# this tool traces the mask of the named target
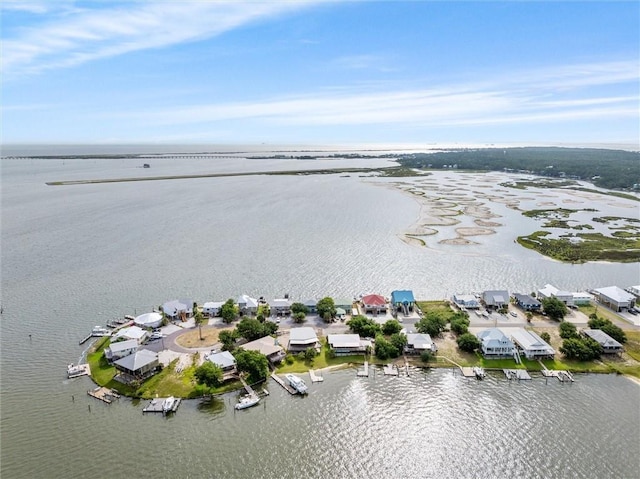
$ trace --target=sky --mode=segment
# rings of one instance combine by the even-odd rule
[[[568,1],[340,1],[336,0],[254,1],[137,1],[5,0],[1,1],[1,68],[2,144],[397,144],[428,145],[441,143],[618,144],[640,145],[640,1]]]

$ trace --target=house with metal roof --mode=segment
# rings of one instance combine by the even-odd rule
[[[604,332],[600,330],[596,329],[586,329],[581,331],[582,334],[593,339],[599,343],[603,349],[604,353],[612,354],[613,353],[619,353],[623,351],[623,347],[621,343],[614,339]]]
[[[140,344],[144,343],[149,336],[149,332],[147,330],[143,329],[138,326],[132,326],[120,329],[113,334],[111,341],[112,344],[119,341],[136,340]]]
[[[315,331],[312,327],[298,327],[290,329],[289,343],[287,348],[289,352],[296,352],[305,351],[309,348],[314,348],[319,350],[320,347],[320,343]]]
[[[317,300],[315,299],[309,299],[302,302],[302,303],[307,309],[309,314],[317,314]]]
[[[365,314],[369,313],[372,314],[385,314],[387,310],[387,301],[383,296],[375,294],[370,294],[362,297],[360,301],[363,306]]]
[[[145,328],[157,328],[161,326],[163,319],[162,314],[155,312],[151,312],[149,313],[145,313],[138,316],[134,319],[134,324],[140,327]]]
[[[514,298],[517,305],[522,309],[526,311],[540,311],[543,305],[535,298],[531,296],[526,294],[514,293]]]
[[[113,363],[116,369],[120,373],[115,377],[126,383],[136,380],[144,380],[156,373],[160,367],[157,353],[144,349],[117,360]]]
[[[391,305],[398,311],[403,311],[405,315],[407,315],[414,310],[415,304],[415,299],[412,290],[396,290],[391,292]]]
[[[453,294],[452,299],[453,303],[461,309],[480,309],[480,303],[475,295],[466,294]]]
[[[112,362],[134,353],[139,349],[139,342],[135,339],[128,339],[130,340],[119,341],[111,344],[103,350],[106,358],[108,362]]]
[[[517,328],[509,332],[510,336],[518,351],[528,359],[538,359],[553,358],[555,354],[555,350],[538,335],[532,331],[526,330],[523,328]]]
[[[368,348],[372,347],[371,341],[362,339],[358,334],[328,334],[327,340],[330,347],[337,356],[350,355],[356,355],[365,354]]]
[[[205,317],[213,318],[214,317],[219,316],[221,309],[225,302],[205,302],[202,307],[202,312]]]
[[[572,292],[564,291],[560,290],[554,286],[550,284],[546,284],[543,288],[538,291],[538,297],[543,299],[548,298],[555,298],[562,302],[567,306],[574,306],[574,296]]]
[[[291,314],[291,308],[292,302],[287,298],[280,298],[276,299],[273,299],[269,304],[272,314],[279,315],[287,315]]]
[[[608,287],[599,288],[592,291],[595,296],[597,301],[618,312],[632,307],[635,305],[636,297],[632,294],[616,286],[610,286]]]
[[[176,320],[180,319],[184,321],[184,320],[193,316],[193,301],[189,299],[179,299],[165,302],[162,306],[163,311],[168,318],[172,320]]]
[[[223,374],[223,380],[230,379],[233,375],[237,373],[236,363],[236,359],[229,351],[223,351],[218,353],[214,353],[207,356],[207,360],[217,366],[222,370]]]
[[[245,294],[243,294],[238,297],[236,303],[238,306],[238,310],[241,315],[256,315],[257,313],[259,303],[257,299],[251,297]]]
[[[407,335],[407,343],[405,346],[405,354],[420,354],[425,351],[428,351],[433,353],[437,352],[437,346],[432,340],[429,334],[412,333]]]
[[[484,357],[487,358],[513,357],[515,350],[515,345],[504,332],[497,328],[492,328],[481,331],[477,336],[481,343],[481,350]]]
[[[492,308],[499,309],[503,307],[508,305],[510,297],[508,291],[504,290],[490,290],[483,292],[482,297],[483,302],[487,308]]]
[[[278,339],[271,336],[266,336],[244,344],[241,347],[246,350],[251,351],[256,351],[266,356],[271,363],[276,363],[282,360],[285,355],[283,347],[279,343]]]

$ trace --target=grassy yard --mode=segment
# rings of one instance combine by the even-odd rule
[[[310,369],[320,369],[335,366],[354,364],[362,364],[366,360],[364,355],[343,356],[331,357],[329,347],[325,340],[322,340],[322,345],[320,353],[311,361],[300,360],[296,355],[292,355],[294,361],[290,364],[283,360],[276,372],[279,374],[290,373],[300,373],[308,371]],[[374,364],[377,362],[381,364],[386,362],[378,361],[374,358],[368,357],[369,362]]]

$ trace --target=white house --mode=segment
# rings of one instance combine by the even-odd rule
[[[166,302],[162,306],[163,310],[166,316],[172,320],[183,319],[189,318],[193,316],[193,301],[189,299],[182,299],[178,300],[174,300]]]
[[[243,315],[253,315],[257,314],[258,307],[259,303],[257,299],[251,297],[243,293],[237,300],[238,308],[239,312]]]
[[[523,328],[518,328],[511,331],[511,339],[521,354],[524,354],[527,359],[536,359],[553,358],[555,354],[555,350],[538,335],[532,331],[526,330]]]
[[[387,309],[387,301],[383,296],[375,294],[370,294],[362,297],[361,300],[365,313],[379,314],[380,313],[386,313]]]
[[[269,304],[272,314],[279,315],[287,315],[291,313],[291,307],[292,303],[289,299],[285,298],[281,298],[279,299],[273,299]]]
[[[218,316],[220,313],[221,308],[224,302],[205,302],[202,308],[202,312],[204,316],[211,318]]]
[[[422,334],[412,333],[407,335],[407,343],[405,346],[405,353],[410,354],[420,354],[425,351],[428,351],[433,353],[437,352],[437,347],[431,338],[429,334]]]
[[[157,353],[149,350],[143,349],[113,362],[115,367],[119,372],[122,379],[126,382],[133,380],[143,380],[151,376],[160,369]]]
[[[637,286],[632,286],[628,288],[627,287],[627,291],[635,296],[636,296],[636,298],[640,299],[640,285],[635,285]]]
[[[372,344],[371,341],[362,339],[358,334],[328,334],[327,339],[329,345],[336,355],[354,355],[365,354],[367,347],[371,348]]]
[[[137,340],[133,339],[128,340],[120,341],[110,344],[104,351],[106,359],[110,362],[117,360],[134,353],[138,350],[139,344]]]
[[[567,306],[574,306],[574,296],[572,292],[562,291],[550,284],[546,284],[543,288],[538,291],[538,296],[543,299],[548,298],[554,297],[562,302]]]
[[[291,352],[296,352],[305,351],[310,348],[320,349],[320,343],[314,329],[311,327],[297,327],[290,330],[289,344],[287,349]]]
[[[150,313],[145,313],[138,316],[134,319],[134,324],[142,328],[157,328],[161,326],[163,318],[161,314],[157,312],[152,312]]]
[[[515,351],[515,345],[499,328],[491,328],[480,332],[477,336],[481,343],[481,349],[483,356],[487,358],[508,357],[512,357]]]
[[[114,343],[119,341],[134,340],[141,344],[148,338],[149,334],[148,330],[143,329],[138,326],[132,326],[123,328],[115,332],[112,336],[111,343]]]
[[[599,302],[616,311],[621,311],[633,307],[635,303],[636,297],[632,294],[616,286],[594,289],[593,292]]]
[[[480,304],[476,296],[467,294],[468,295],[462,294],[453,294],[452,301],[461,309],[480,309]]]

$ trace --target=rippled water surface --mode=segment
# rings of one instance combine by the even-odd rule
[[[124,398],[108,407],[87,397],[90,379],[65,380],[65,364],[78,361],[84,350],[77,343],[95,325],[117,316],[147,311],[170,298],[191,297],[200,302],[246,294],[271,297],[288,292],[294,299],[328,295],[346,297],[363,292],[389,293],[394,289],[413,289],[419,299],[441,298],[451,293],[497,288],[530,291],[549,281],[567,290],[614,284],[638,284],[638,264],[616,265],[603,264],[567,265],[548,260],[513,243],[513,236],[535,225],[514,219],[520,213],[495,206],[512,224],[474,247],[419,248],[405,244],[399,237],[420,215],[420,205],[405,192],[389,187],[394,181],[349,175],[263,176],[51,187],[45,181],[144,175],[138,160],[2,160],[2,330],[1,439],[2,478],[147,477],[455,477],[635,477],[638,470],[637,445],[640,439],[639,387],[622,377],[582,376],[570,387],[538,378],[528,383],[510,383],[497,376],[482,382],[464,380],[450,370],[412,371],[411,377],[357,379],[353,370],[328,373],[305,399],[290,397],[273,383],[268,385],[271,395],[256,408],[235,414],[230,405],[237,399],[233,394],[207,404],[186,400],[174,417],[142,416],[142,406]],[[258,160],[153,161],[153,175],[255,170]],[[299,169],[302,162],[262,160],[260,169]],[[313,167],[335,166],[337,162],[328,160]]]

